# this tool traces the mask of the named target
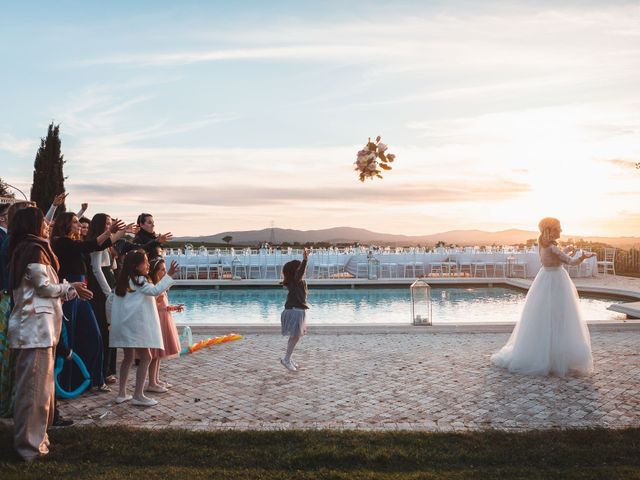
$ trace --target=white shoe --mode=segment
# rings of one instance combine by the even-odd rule
[[[290,360],[292,365],[297,369],[299,369],[299,364],[292,359]]]
[[[149,392],[158,393],[164,393],[168,392],[168,389],[165,387],[161,385],[157,385],[159,386],[147,386],[147,388],[145,388],[145,391]]]
[[[158,403],[156,400],[146,397],[144,399],[140,400],[133,398],[131,401],[132,405],[149,407],[157,405]]]
[[[280,361],[283,366],[289,370],[293,372],[297,371],[297,369],[291,361],[292,360],[285,360],[285,358],[281,358]]]
[[[117,404],[119,404],[132,400],[132,395],[127,395],[123,397],[120,396],[116,397],[115,402]]]

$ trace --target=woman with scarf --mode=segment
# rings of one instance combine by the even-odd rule
[[[66,282],[60,283],[57,274],[59,263],[48,242],[48,227],[41,210],[35,207],[27,207],[17,212],[12,220],[9,245],[10,263],[9,284],[15,304],[9,319],[8,332],[10,347],[18,352],[15,376],[14,444],[19,455],[28,463],[47,454],[49,450],[47,427],[53,422],[55,396],[54,379],[54,351],[61,331],[62,315],[62,301],[76,298],[77,292],[73,285]],[[77,285],[81,291],[83,286]]]

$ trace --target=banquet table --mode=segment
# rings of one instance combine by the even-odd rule
[[[541,267],[539,255],[536,251],[520,252],[379,252],[374,253],[360,252],[314,252],[308,257],[307,278],[332,278],[350,276],[361,278],[403,278],[434,275],[451,275],[465,273],[465,267],[469,267],[468,274],[472,276],[480,272],[484,276],[517,276],[530,278],[535,277]],[[168,264],[173,260],[177,261],[181,268],[183,278],[190,273],[196,278],[202,278],[202,272],[206,272],[206,278],[279,278],[282,265],[291,260],[302,260],[302,254],[273,251],[256,253],[230,252],[213,253],[197,252],[165,255]],[[567,268],[572,277],[597,276],[597,258],[594,256],[584,261],[582,265]]]

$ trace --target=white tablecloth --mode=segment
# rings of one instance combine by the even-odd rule
[[[526,277],[535,277],[541,267],[539,256],[537,252],[525,253],[380,253],[373,256],[380,264],[378,276],[404,277],[405,270],[410,276],[429,274],[432,265],[441,262],[451,262],[460,265],[485,263],[488,273],[494,272],[493,263],[505,263],[508,269],[521,276],[522,268],[517,269],[512,266],[526,264]],[[239,266],[238,270],[242,276],[254,278],[275,277],[274,272],[279,271],[286,262],[295,259],[301,260],[301,254],[275,253],[269,254],[234,255],[228,254],[213,255],[193,254],[169,255],[165,257],[168,263],[175,259],[183,269],[189,266],[203,269],[214,268],[224,269],[231,274],[235,266]],[[310,255],[307,270],[307,276],[330,274],[345,272],[365,279],[370,264],[366,253],[319,253]],[[595,256],[584,261],[582,266],[569,268],[571,276],[595,276],[597,272],[597,259]],[[418,264],[417,272],[412,268]],[[508,277],[511,271],[506,271]]]

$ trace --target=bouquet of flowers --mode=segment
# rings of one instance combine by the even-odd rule
[[[357,159],[355,163],[355,171],[359,172],[359,178],[363,183],[367,178],[372,179],[375,177],[379,178],[383,178],[381,174],[383,170],[391,170],[392,168],[389,164],[395,160],[395,155],[391,153],[386,153],[388,146],[381,142],[381,138],[379,135],[373,143],[369,138],[366,146],[357,153]]]

